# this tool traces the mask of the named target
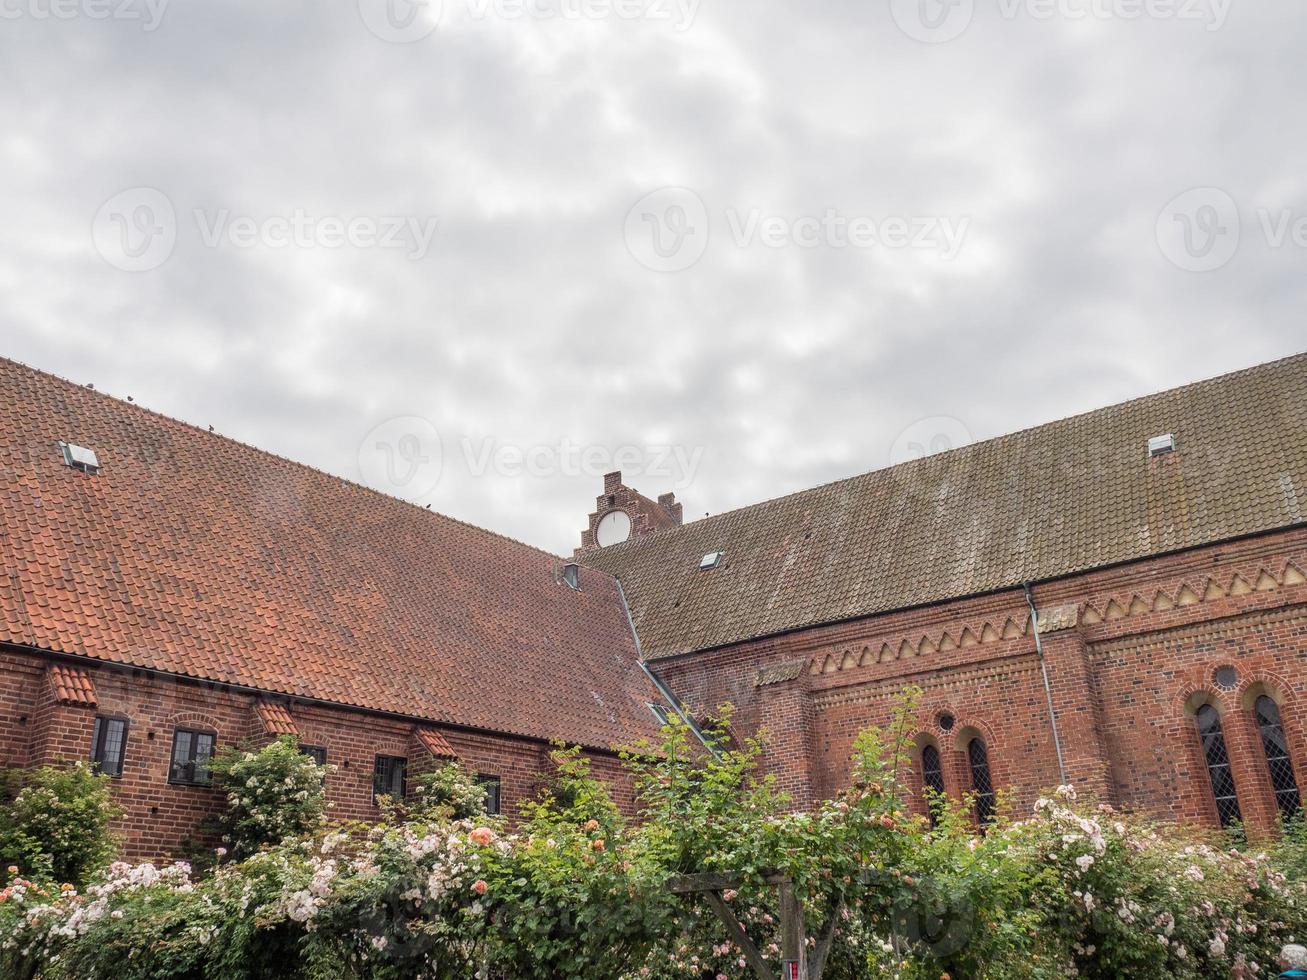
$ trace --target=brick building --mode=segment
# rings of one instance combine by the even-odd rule
[[[768,763],[800,804],[830,794],[846,780],[849,746],[860,728],[885,720],[906,684],[922,687],[910,780],[956,795],[977,790],[982,817],[992,789],[1010,788],[1024,806],[1043,788],[1069,780],[1107,800],[1209,825],[1237,818],[1261,832],[1297,805],[1306,736],[1307,538],[1297,486],[1307,487],[1307,354],[685,524],[674,497],[647,498],[609,474],[573,563],[4,360],[0,363],[0,765],[96,757],[116,778],[129,854],[174,853],[220,801],[202,766],[215,746],[287,733],[337,767],[327,786],[338,816],[372,815],[374,788],[402,789],[406,775],[454,756],[482,775],[507,812],[536,790],[551,738],[581,744],[629,805],[612,748],[653,732],[656,707],[701,718],[729,700],[739,731],[769,730]]]
[[[655,733],[657,722],[647,704],[657,695],[642,672],[616,581],[598,570],[565,568],[566,560],[2,359],[0,364],[0,765],[25,766],[96,756],[115,779],[129,856],[176,853],[222,799],[205,780],[204,761],[217,747],[289,733],[337,767],[326,783],[336,817],[374,817],[374,786],[398,790],[418,770],[455,755],[482,777],[507,813],[535,792],[552,738],[582,745],[629,803],[612,747]]]
[[[731,701],[741,730],[769,729],[771,761],[785,787],[801,802],[826,797],[843,784],[852,738],[868,723],[884,723],[906,684],[922,688],[911,778],[953,794],[1009,787],[1023,808],[1043,789],[1066,781],[1115,803],[1198,824],[1242,819],[1255,833],[1273,828],[1277,814],[1297,808],[1307,749],[1307,356],[1301,355],[787,496],[584,552],[581,561],[621,579],[646,658],[695,715]]]

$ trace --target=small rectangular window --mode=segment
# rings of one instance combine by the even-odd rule
[[[97,770],[108,776],[117,777],[121,775],[122,771],[128,724],[127,719],[102,716],[97,716],[94,721],[93,735],[90,758]]]
[[[501,778],[497,776],[477,775],[476,781],[484,790],[485,794],[484,807],[487,815],[500,815],[502,807],[502,789]]]
[[[373,788],[373,799],[375,803],[378,797],[387,795],[401,801],[405,795],[406,767],[406,758],[400,757],[379,755],[375,758]]]
[[[327,752],[326,747],[300,744],[299,751],[303,754],[311,758],[320,766],[325,765],[327,758]]]
[[[190,729],[177,728],[174,735],[169,779],[169,783],[195,785],[208,785],[211,780],[209,763],[213,755],[216,737],[213,733]]]

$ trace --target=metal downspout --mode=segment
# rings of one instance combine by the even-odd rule
[[[1050,681],[1040,633],[1038,612],[1029,583],[1022,584],[1027,603],[1030,610],[1037,654],[1039,660],[1049,713],[1061,784],[1067,784],[1067,775]]]
[[[697,723],[689,716],[680,700],[648,664],[643,655],[641,644],[621,579],[614,576],[630,631],[635,644],[639,667],[695,737],[715,759],[721,759],[720,753],[714,745],[704,734]]]

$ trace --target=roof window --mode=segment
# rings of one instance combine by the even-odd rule
[[[1148,452],[1149,458],[1155,458],[1175,451],[1176,445],[1176,440],[1174,434],[1164,434],[1149,439],[1148,444]]]
[[[710,570],[719,566],[725,557],[725,552],[721,551],[716,551],[704,555],[699,566],[701,570]]]
[[[99,469],[97,454],[91,449],[62,441],[58,443],[66,465],[72,468],[77,469],[92,475],[96,474]]]

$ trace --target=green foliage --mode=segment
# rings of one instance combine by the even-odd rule
[[[1267,856],[1217,848],[1188,832],[1118,813],[1110,807],[1079,804],[1071,787],[1061,787],[1053,796],[1040,800],[1031,819],[999,821],[979,838],[960,808],[953,808],[904,866],[917,880],[917,895],[905,918],[911,967],[902,977],[936,977],[941,973],[980,978],[1083,976],[1093,978],[1226,977],[1255,965],[1264,973],[1274,965],[1277,950],[1307,925],[1307,893],[1278,870]]]
[[[405,811],[409,819],[427,822],[443,820],[469,820],[480,816],[484,813],[485,790],[461,764],[455,761],[412,779],[413,794],[410,800],[404,801]]]
[[[534,807],[514,850],[502,853],[491,863],[486,898],[490,919],[488,959],[495,974],[510,977],[624,977],[648,958],[658,938],[671,927],[676,901],[664,888],[665,872],[638,829],[632,832],[614,810],[592,809],[584,801],[607,800],[598,784],[591,783],[567,810],[552,808],[547,802]],[[577,807],[582,815],[597,812],[610,818],[606,823],[592,815],[582,824],[572,819]]]
[[[69,766],[49,766],[15,774],[9,779],[11,795],[0,809],[0,867],[15,867],[29,878],[55,884],[84,885],[94,873],[107,866],[118,846],[108,826],[121,811],[112,804],[108,777],[96,773],[88,763],[79,762]]]
[[[1018,820],[1007,805],[984,835],[976,834],[969,801],[941,805],[935,828],[908,812],[898,774],[906,763],[911,693],[890,725],[857,737],[848,789],[799,813],[759,765],[760,741],[728,739],[729,710],[717,726],[716,753],[705,751],[682,724],[669,725],[659,742],[633,747],[624,757],[642,808],[638,820],[626,819],[577,749],[556,749],[554,776],[514,830],[480,814],[481,789],[456,765],[421,778],[420,802],[399,804],[390,820],[262,843],[264,848],[194,879],[186,866],[114,865],[82,891],[15,878],[0,895],[0,976],[29,980],[162,980],[429,980],[478,976],[498,980],[584,977],[653,980],[749,976],[740,951],[705,900],[673,896],[667,885],[674,875],[713,872],[732,878],[722,896],[775,975],[780,973],[779,911],[773,875],[786,876],[806,911],[809,937],[831,936],[827,980],[937,980],[941,978],[1197,978],[1271,975],[1279,944],[1307,932],[1307,832],[1292,824],[1272,855],[1251,854],[1078,800],[1064,786]]]
[[[1282,835],[1273,852],[1275,866],[1283,871],[1291,881],[1307,883],[1307,816],[1300,812],[1284,826]]]
[[[622,823],[620,812],[607,787],[592,776],[589,759],[582,755],[579,748],[557,745],[550,756],[556,770],[542,792],[540,800],[526,803],[523,810],[530,824],[538,829],[549,824],[580,825],[592,820],[605,829],[619,828]]]
[[[228,747],[212,760],[210,768],[226,793],[227,807],[219,819],[224,841],[235,857],[247,856],[259,850],[313,832],[320,824],[326,807],[324,781],[331,767],[320,766],[311,758],[300,751],[294,737],[284,736],[257,751]]]

